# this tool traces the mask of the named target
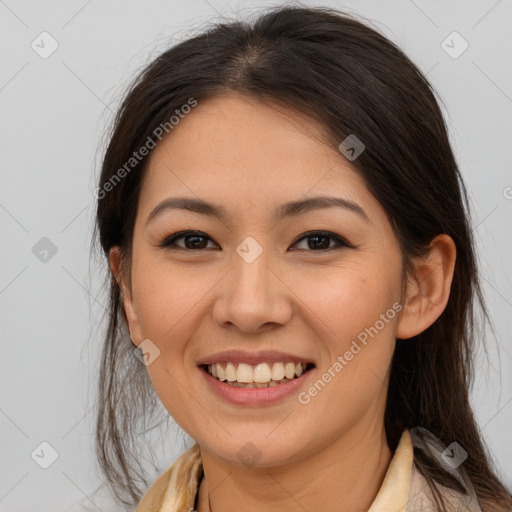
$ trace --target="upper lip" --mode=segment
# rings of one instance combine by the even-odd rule
[[[309,363],[314,364],[310,359],[279,351],[272,351],[246,352],[239,350],[231,350],[216,353],[205,357],[196,362],[198,366],[217,363],[230,362],[244,363],[252,365],[263,363],[289,362],[306,364]]]

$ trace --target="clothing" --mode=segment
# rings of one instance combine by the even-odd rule
[[[443,447],[439,440],[423,429],[431,439],[425,443],[421,441],[418,435],[418,428],[404,430],[386,473],[381,487],[368,512],[432,512],[436,511],[434,498],[426,480],[419,471],[414,460],[413,447],[423,450],[428,450],[431,456],[441,457]],[[144,495],[135,512],[191,512],[194,508],[200,482],[203,475],[199,444],[195,444],[178,457],[174,463],[154,482]],[[441,493],[446,499],[449,509],[458,512],[482,512],[473,488],[461,471],[450,467],[445,462],[444,467],[464,484],[469,491],[467,496],[443,486],[439,486]]]

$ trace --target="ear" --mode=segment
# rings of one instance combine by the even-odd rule
[[[121,289],[121,297],[123,314],[129,328],[130,335],[133,343],[137,346],[142,342],[143,338],[141,334],[140,324],[133,299],[130,291],[123,278],[122,265],[122,259],[120,249],[117,245],[109,250],[109,262],[111,270],[117,282]]]
[[[448,234],[440,234],[433,239],[429,247],[427,254],[413,261],[414,267],[414,275],[407,278],[405,299],[401,316],[397,326],[396,339],[408,339],[422,332],[432,325],[443,312],[449,299],[450,291],[456,260],[456,248],[453,240]]]

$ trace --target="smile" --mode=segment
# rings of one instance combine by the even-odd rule
[[[231,387],[248,388],[264,388],[277,386],[294,380],[315,366],[310,363],[279,362],[269,363],[262,363],[254,365],[243,363],[226,362],[228,363],[216,363],[203,365],[204,370],[217,380],[223,382]]]

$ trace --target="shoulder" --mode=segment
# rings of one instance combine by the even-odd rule
[[[413,464],[411,476],[411,483],[408,504],[406,512],[433,512],[438,510],[434,493],[426,479],[420,472],[416,464]],[[482,512],[482,509],[472,488],[470,486],[468,494],[464,494],[440,484],[436,482],[435,485],[445,502],[448,512]]]
[[[461,512],[483,512],[478,500],[472,484],[466,475],[463,466],[454,467],[447,463],[443,455],[445,448],[439,439],[427,430],[420,427],[416,427],[410,430],[412,442],[415,450],[426,452],[430,457],[434,459],[469,491],[465,494],[436,482],[432,483],[435,487],[444,501],[448,512],[454,511]],[[433,512],[438,510],[435,494],[426,478],[420,471],[415,456],[412,467],[408,505],[406,512]]]
[[[193,509],[195,499],[202,470],[199,446],[195,444],[180,455],[170,467],[156,479],[143,496],[136,509],[136,512],[152,512],[159,510],[170,512]]]

